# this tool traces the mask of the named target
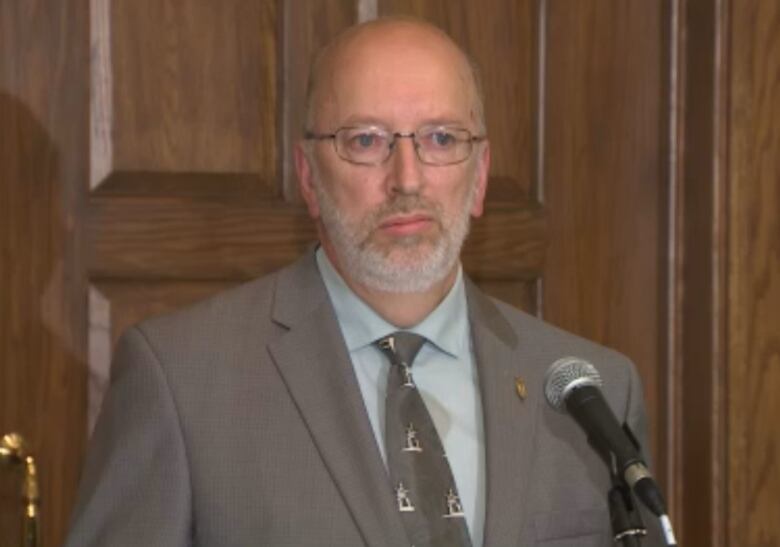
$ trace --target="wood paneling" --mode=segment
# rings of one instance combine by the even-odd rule
[[[690,1],[675,4],[672,14],[677,21],[676,67],[670,76],[680,115],[674,120],[675,140],[671,150],[675,168],[673,188],[670,194],[670,247],[675,258],[671,273],[671,324],[667,325],[671,347],[668,383],[669,417],[667,428],[670,435],[668,496],[676,510],[678,534],[681,544],[721,546],[727,544],[724,472],[724,404],[723,379],[725,363],[723,353],[726,336],[723,281],[723,259],[725,250],[724,213],[724,107],[724,37],[720,7],[714,2]]]
[[[305,123],[304,114],[305,94],[309,68],[317,51],[339,32],[357,21],[357,9],[355,0],[329,0],[325,2],[297,1],[282,1],[284,7],[283,22],[284,55],[283,70],[283,129],[282,141],[284,148],[282,159],[284,195],[289,202],[300,202],[292,157],[292,147],[302,135]]]
[[[0,203],[0,434],[16,430],[27,438],[39,462],[45,524],[43,532],[44,545],[60,545],[65,530],[83,455],[86,412],[85,336],[81,326],[86,322],[83,269],[80,262],[82,193],[77,190],[87,179],[87,61],[89,49],[86,2],[0,2]],[[9,545],[18,545],[19,523],[12,512],[19,504],[18,481],[13,494],[0,498],[0,539]]]
[[[662,459],[660,430],[655,420],[662,395],[658,390],[658,373],[664,367],[659,342],[661,282],[664,271],[664,252],[659,241],[665,174],[660,152],[664,134],[662,59],[662,5],[654,2],[616,0],[593,2],[548,1],[546,7],[544,130],[544,202],[549,214],[549,244],[544,271],[543,316],[564,328],[624,352],[636,362],[643,379],[653,431],[652,448],[655,462]]]
[[[270,1],[228,0],[221,2],[194,2],[183,0],[92,0],[93,82],[92,112],[93,152],[93,188],[103,184],[131,191],[139,178],[150,189],[157,184],[176,187],[178,181],[187,192],[188,179],[181,173],[234,175],[254,192],[270,196],[277,195],[277,75],[278,41],[276,4]]]
[[[729,440],[729,544],[735,546],[766,547],[780,544],[780,439],[780,327],[780,143],[780,5],[776,2],[731,2],[731,59],[729,126],[729,229],[728,282]]]
[[[529,281],[537,279],[542,271],[546,246],[547,228],[546,214],[538,205],[521,202],[508,202],[503,204],[487,203],[483,217],[473,221],[470,234],[462,253],[463,266],[469,274],[480,280],[513,281]]]
[[[248,198],[244,200],[191,199],[155,197],[126,197],[122,198],[94,198],[91,203],[89,221],[91,240],[89,262],[92,278],[177,279],[246,279],[281,267],[300,255],[315,238],[313,226],[303,209],[278,202],[267,202]]]

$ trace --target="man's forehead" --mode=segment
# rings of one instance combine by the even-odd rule
[[[337,58],[343,55],[347,56],[351,53],[358,53],[373,46],[384,48],[391,47],[399,47],[405,44],[422,44],[431,49],[447,50],[456,57],[462,56],[462,52],[454,42],[443,30],[425,21],[408,18],[383,18],[353,26],[343,32],[327,45],[323,51],[322,59]]]
[[[312,75],[315,79],[311,106],[317,111],[318,116],[326,113],[340,117],[352,114],[349,107],[366,110],[376,96],[375,110],[406,107],[417,107],[434,116],[464,117],[464,110],[469,111],[476,92],[470,66],[466,57],[444,32],[426,23],[403,20],[391,20],[366,24],[349,30],[327,47]],[[438,104],[442,107],[439,113],[432,107]]]

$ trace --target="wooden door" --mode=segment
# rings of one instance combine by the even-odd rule
[[[305,78],[311,53],[338,31],[359,20],[390,14],[414,14],[444,27],[482,66],[493,165],[485,219],[476,222],[463,254],[466,270],[488,291],[554,323],[626,353],[636,362],[643,377],[652,427],[651,452],[686,545],[725,545],[717,519],[724,514],[723,446],[699,468],[700,447],[724,443],[719,379],[727,362],[716,349],[723,328],[721,278],[722,218],[716,204],[726,184],[715,176],[724,138],[707,120],[725,119],[725,95],[708,83],[717,79],[729,2],[615,0],[227,0],[0,0],[0,433],[19,429],[40,459],[44,504],[45,546],[58,545],[64,536],[90,426],[105,387],[113,342],[126,326],[153,314],[162,313],[284,265],[303,252],[315,234],[297,198],[289,157],[291,144],[300,132]],[[0,537],[13,545],[18,513],[18,486],[7,473],[0,472]],[[752,11],[746,9],[737,30],[746,44]],[[740,45],[738,61],[747,66],[751,50]],[[707,389],[682,398],[703,380]],[[704,429],[696,421],[716,414]],[[684,359],[704,356],[683,369]],[[712,229],[702,248],[701,232]],[[735,424],[745,415],[734,410]]]

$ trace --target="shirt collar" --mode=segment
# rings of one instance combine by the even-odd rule
[[[399,329],[380,316],[358,296],[352,291],[332,264],[323,249],[319,247],[316,253],[317,264],[332,303],[349,351],[354,351],[371,344],[378,339]],[[469,333],[467,307],[462,269],[459,265],[455,283],[441,303],[425,318],[417,325],[406,330],[422,335],[440,350],[455,357],[459,357],[469,350],[468,339]]]

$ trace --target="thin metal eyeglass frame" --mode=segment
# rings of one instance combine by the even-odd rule
[[[420,146],[416,139],[419,130],[410,133],[392,132],[387,132],[388,135],[392,137],[387,149],[387,155],[380,162],[358,162],[343,156],[336,145],[336,137],[339,132],[352,129],[360,129],[360,127],[348,126],[337,129],[334,133],[317,133],[307,130],[304,134],[304,140],[314,140],[318,141],[331,140],[335,151],[338,157],[344,161],[357,165],[372,166],[378,166],[383,164],[389,160],[392,155],[397,139],[402,138],[411,138],[414,145],[415,152],[419,161],[425,165],[440,166],[456,165],[465,162],[471,155],[474,143],[483,141],[488,137],[485,135],[472,135],[470,131],[466,129],[456,129],[469,134],[469,138],[463,142],[468,142],[470,146],[469,152],[463,159],[447,163],[436,163],[424,160],[420,154]]]

